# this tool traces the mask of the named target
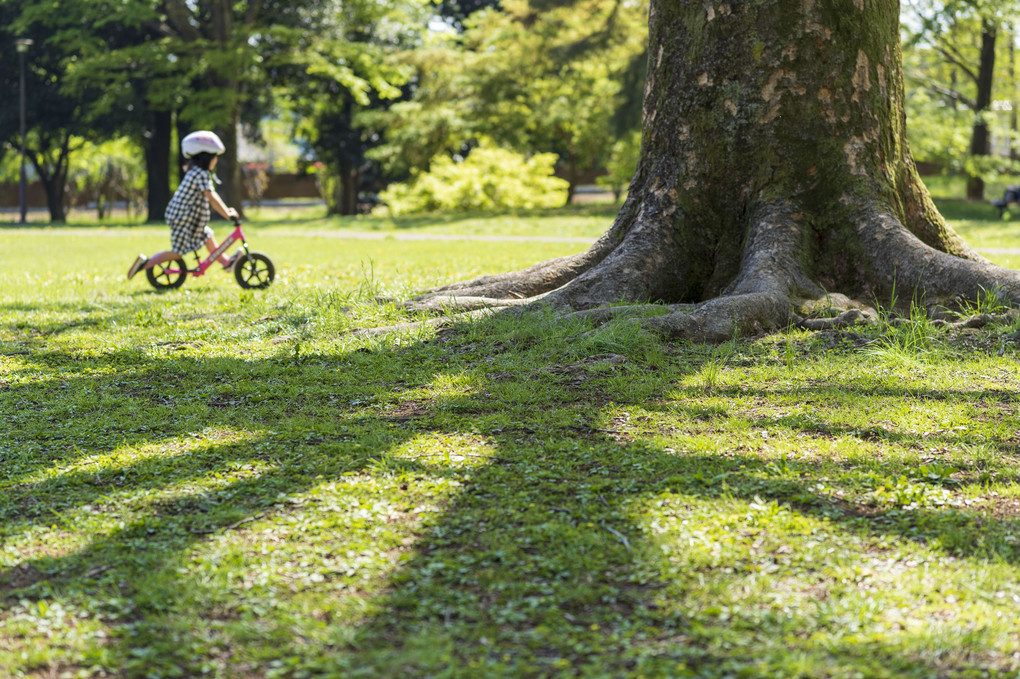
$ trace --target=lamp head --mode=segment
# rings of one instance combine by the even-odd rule
[[[16,49],[18,53],[23,53],[27,52],[29,48],[33,45],[33,40],[29,39],[18,39],[16,42]]]

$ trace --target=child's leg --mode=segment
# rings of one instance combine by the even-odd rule
[[[157,265],[170,260],[180,259],[180,257],[176,252],[170,251],[161,251],[147,258],[144,254],[140,254],[132,264],[128,271],[127,276],[129,280],[135,276],[140,271],[146,269],[150,269]]]
[[[183,259],[180,255],[172,251],[161,251],[149,257],[144,266],[145,269],[149,269],[164,262],[176,259]]]

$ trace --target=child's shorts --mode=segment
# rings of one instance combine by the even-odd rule
[[[190,224],[170,224],[171,232],[171,250],[182,255],[201,248],[209,238],[214,235],[212,230],[207,224],[194,223]]]

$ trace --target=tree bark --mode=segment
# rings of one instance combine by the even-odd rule
[[[566,201],[566,205],[572,204],[576,195],[578,183],[578,173],[576,159],[573,152],[568,152],[567,157],[568,158],[566,170],[568,185]]]
[[[213,88],[220,88],[226,96],[231,97],[228,126],[217,131],[227,149],[220,159],[218,173],[223,183],[220,192],[227,204],[236,208],[243,216],[243,183],[238,155],[238,129],[240,121],[240,102],[241,96],[240,85],[235,74],[213,72],[209,81]],[[211,25],[212,37],[224,54],[230,50],[234,39],[234,7],[226,0],[215,0],[211,5]]]
[[[47,204],[51,222],[61,224],[66,222],[67,214],[67,207],[64,200],[66,195],[63,185],[58,177],[54,176],[46,179],[41,180],[46,196]]]
[[[829,305],[833,323],[869,317],[875,301],[915,295],[925,305],[950,303],[960,295],[971,299],[996,286],[1009,301],[1020,301],[1020,274],[989,265],[947,226],[920,180],[907,147],[899,25],[899,3],[895,0],[762,0],[752,3],[651,1],[648,79],[646,84],[641,158],[627,197],[612,227],[585,253],[540,264],[520,272],[487,277],[430,291],[409,303],[420,309],[518,304],[522,298],[568,311],[596,309],[619,301],[668,303],[671,313],[646,321],[646,325],[671,337],[718,342],[739,333],[767,332],[799,321],[808,311]]]

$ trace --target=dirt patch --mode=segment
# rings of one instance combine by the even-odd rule
[[[1013,498],[993,497],[985,498],[982,504],[982,518],[1009,519],[1013,520],[1020,519],[1020,500]]]
[[[427,401],[411,400],[400,403],[394,408],[387,411],[383,419],[394,422],[404,422],[425,416],[429,414],[431,407],[431,403]]]
[[[0,572],[0,593],[4,593],[8,591],[26,588],[46,579],[46,575],[30,564],[20,564],[4,571]]]
[[[189,349],[196,349],[205,346],[205,342],[200,340],[195,340],[193,341],[166,341],[156,342],[155,346],[174,351],[181,351]]]

